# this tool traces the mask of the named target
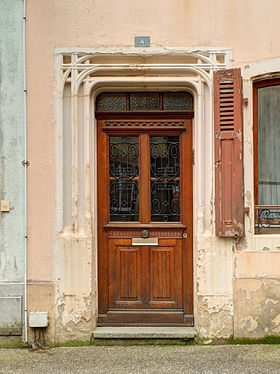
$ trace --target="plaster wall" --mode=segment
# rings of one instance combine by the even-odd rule
[[[280,238],[278,234],[254,235],[254,210],[253,191],[254,185],[253,150],[253,138],[252,134],[253,114],[253,108],[252,85],[255,79],[270,79],[272,76],[279,77],[280,65],[280,58],[274,58],[248,63],[242,66],[243,85],[244,97],[248,98],[248,106],[243,108],[244,124],[244,185],[245,206],[249,208],[249,214],[245,216],[245,225],[246,237],[236,244],[234,251],[233,266],[233,289],[234,311],[234,335],[237,337],[247,336],[248,337],[260,337],[266,335],[279,335],[280,317],[280,288],[279,284],[280,278]]]
[[[22,282],[24,274],[24,170],[22,163],[24,159],[24,142],[23,71],[23,49],[22,42],[23,38],[22,34],[23,16],[23,1],[19,0],[5,1],[1,1],[0,23],[1,27],[0,50],[0,92],[1,98],[0,102],[1,170],[1,199],[5,199],[10,200],[10,212],[5,213],[1,212],[0,235],[0,251],[1,255],[0,270],[0,281],[5,282]]]
[[[23,73],[24,69],[23,52],[23,0],[1,0],[0,5],[0,126],[0,199],[10,200],[10,212],[0,212],[0,279],[1,297],[23,296],[23,287],[25,266],[24,253],[25,230],[24,167],[22,163],[24,156],[24,83]],[[21,314],[18,318],[21,324]]]
[[[133,63],[144,63],[143,51],[132,48],[134,56],[140,56],[137,61],[126,57],[133,46],[135,35],[151,35],[151,48],[156,48],[161,52],[150,57],[154,63],[167,61],[173,47],[182,47],[178,57],[171,56],[178,63],[188,48],[213,47],[221,46],[232,50],[232,60],[227,62],[227,66],[242,66],[245,79],[244,89],[250,104],[251,80],[254,74],[264,74],[266,70],[279,71],[279,58],[280,43],[278,25],[280,6],[271,0],[269,5],[261,1],[229,1],[215,0],[207,1],[159,0],[151,3],[147,0],[140,1],[54,0],[28,0],[27,5],[27,77],[28,99],[28,156],[30,163],[28,178],[29,261],[28,270],[29,288],[33,287],[32,310],[41,309],[44,293],[40,289],[52,283],[50,300],[54,300],[55,308],[50,304],[46,306],[56,322],[51,327],[50,338],[58,341],[88,338],[95,325],[96,303],[96,238],[94,228],[96,207],[88,184],[80,183],[76,191],[71,184],[70,191],[61,187],[61,170],[66,174],[67,152],[62,159],[55,157],[63,145],[62,139],[68,136],[70,144],[73,130],[80,132],[80,138],[94,137],[94,129],[90,127],[89,119],[93,114],[94,99],[87,101],[91,106],[87,107],[82,99],[79,103],[79,124],[85,129],[85,133],[73,127],[70,114],[68,119],[60,113],[60,99],[63,95],[57,85],[59,78],[56,67],[64,62],[57,48],[68,53],[98,49],[111,52],[111,63],[115,62],[114,51],[118,51],[118,62]],[[251,208],[251,212],[246,221],[246,234],[250,240],[237,243],[230,239],[224,240],[215,238],[213,231],[213,193],[212,184],[213,168],[207,152],[211,152],[211,145],[205,141],[206,152],[201,145],[196,156],[197,165],[194,177],[198,193],[203,197],[195,202],[195,306],[196,327],[200,336],[225,337],[235,332],[240,336],[255,333],[247,330],[244,322],[240,331],[236,329],[247,306],[246,302],[238,306],[238,301],[248,297],[242,292],[256,277],[242,276],[236,271],[239,266],[246,267],[250,258],[245,256],[238,262],[239,252],[261,250],[265,241],[270,249],[278,239],[268,238],[259,239],[254,236],[252,230],[252,143],[251,109],[250,105],[244,110],[245,128],[245,171],[246,201]],[[86,174],[93,184],[95,180],[95,156],[87,144],[85,153],[73,157],[77,165],[88,165],[80,168],[82,174],[70,177],[81,181]],[[64,197],[83,191],[84,200],[80,200],[78,207],[70,200],[71,210]],[[274,64],[261,62],[249,74],[246,67],[258,60],[274,59]],[[206,89],[201,95],[200,104],[209,109],[209,94]],[[64,133],[61,124],[65,120],[71,128],[70,134]],[[205,126],[205,131],[201,129],[206,139],[211,138],[211,127]],[[71,213],[74,209],[78,225],[73,228]],[[71,102],[66,93],[64,98],[69,108]],[[69,147],[71,152],[77,145],[74,140]],[[207,118],[201,117],[199,123],[207,123]],[[80,97],[86,97],[89,93],[79,92]],[[278,328],[272,326],[272,330],[276,333]],[[118,84],[111,79],[111,86]],[[63,224],[69,222],[66,231]],[[106,85],[110,86],[109,76]],[[267,292],[262,288],[263,296]]]
[[[280,46],[278,27],[278,22],[280,14],[280,3],[271,0],[267,2],[250,0],[245,1],[237,0],[231,2],[224,0],[164,0],[153,1],[145,0],[139,1],[121,0],[116,3],[111,0],[69,0],[51,0],[46,3],[44,0],[29,0],[27,5],[29,21],[29,25],[35,32],[30,42],[49,39],[54,47],[78,47],[82,48],[93,47],[131,47],[134,42],[134,35],[151,35],[151,47],[229,47],[233,50],[234,58],[237,63],[252,61],[259,59],[277,57]],[[49,54],[53,55],[52,51],[48,50]]]

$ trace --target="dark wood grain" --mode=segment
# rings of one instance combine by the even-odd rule
[[[99,313],[106,313],[108,308],[108,301],[109,273],[108,269],[109,251],[107,236],[103,227],[109,220],[109,202],[107,198],[109,191],[109,158],[108,149],[109,143],[108,136],[100,129],[102,125],[102,121],[99,121],[98,130],[97,134],[98,138],[97,151],[97,188],[98,194],[97,198],[98,212],[98,271]]]
[[[183,256],[182,261],[183,294],[183,307],[185,316],[188,315],[193,314],[193,165],[192,142],[192,120],[190,119],[185,120],[185,124],[187,131],[181,135],[181,159],[185,161],[182,162],[181,175],[181,222],[186,227],[185,232],[188,236],[182,240],[182,244],[183,248],[182,252]],[[190,319],[185,317],[186,321]]]
[[[147,117],[150,119],[160,119],[164,118],[173,119],[182,119],[193,118],[194,116],[194,112],[192,111],[171,111],[173,112],[165,111],[143,112],[132,112],[126,111],[128,112],[113,112],[115,111],[109,112],[110,111],[102,112],[96,112],[96,114],[95,115],[97,119],[123,119],[123,120],[127,119],[131,120],[140,119],[147,119]]]

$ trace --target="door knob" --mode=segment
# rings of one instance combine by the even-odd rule
[[[142,230],[141,233],[141,237],[145,239],[147,239],[149,236],[149,231],[147,230]]]

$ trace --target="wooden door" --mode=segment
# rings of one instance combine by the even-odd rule
[[[98,325],[193,325],[193,288],[192,241],[192,116],[178,119],[148,117],[139,115],[135,119],[108,118],[98,119],[98,258],[99,306]]]

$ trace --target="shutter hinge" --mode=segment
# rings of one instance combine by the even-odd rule
[[[217,161],[216,160],[215,165],[216,168],[220,166],[221,165],[221,161]]]
[[[194,166],[195,162],[195,151],[193,148],[192,153],[192,163]]]
[[[26,167],[30,166],[30,162],[27,160],[23,160],[22,163],[23,166]]]
[[[244,107],[245,105],[247,108],[248,104],[248,98],[243,98],[242,102]]]

